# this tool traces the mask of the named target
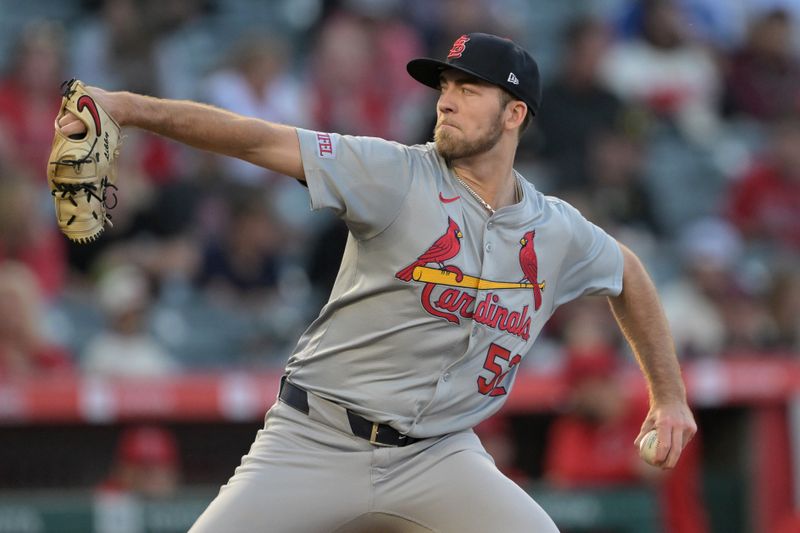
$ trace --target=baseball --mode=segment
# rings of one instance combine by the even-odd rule
[[[639,454],[648,464],[655,465],[657,452],[659,445],[657,432],[654,428],[646,434],[641,440],[639,444]]]

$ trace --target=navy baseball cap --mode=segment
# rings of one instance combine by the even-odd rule
[[[443,70],[451,68],[464,72],[504,89],[520,100],[526,103],[530,112],[535,115],[539,108],[541,97],[541,85],[538,65],[528,52],[511,40],[484,33],[469,33],[461,36],[454,43],[445,61],[428,58],[419,58],[411,60],[407,65],[407,71],[416,80],[432,88],[440,89],[440,75]]]

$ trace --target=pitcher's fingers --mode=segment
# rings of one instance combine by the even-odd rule
[[[59,130],[66,136],[77,135],[84,133],[87,129],[85,124],[75,115],[69,112],[58,118],[57,122]]]
[[[660,466],[663,466],[667,459],[671,448],[672,448],[672,440],[673,432],[671,427],[663,425],[657,428],[657,437],[658,443],[656,452],[655,463]]]
[[[76,116],[70,112],[68,112],[58,118],[58,123],[60,127],[63,127],[73,123],[74,122],[80,122],[77,116]]]
[[[87,131],[86,126],[80,121],[75,121],[64,126],[60,128],[62,133],[67,136],[78,134],[82,134]]]
[[[682,452],[683,448],[683,436],[686,431],[673,428],[672,433],[672,440],[670,450],[665,462],[662,466],[662,468],[671,469],[675,467]]]
[[[652,421],[646,420],[642,425],[641,429],[634,442],[634,445],[638,448],[642,439],[654,426]]]
[[[688,444],[694,436],[696,432],[696,429],[690,429],[687,429],[682,432],[682,449],[685,449]]]

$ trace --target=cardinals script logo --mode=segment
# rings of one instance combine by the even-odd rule
[[[530,336],[531,319],[528,304],[518,311],[502,306],[499,292],[510,290],[531,290],[533,295],[534,312],[540,310],[545,281],[538,281],[538,261],[534,245],[535,231],[527,231],[520,240],[519,263],[523,276],[519,282],[485,280],[478,277],[466,275],[455,265],[448,265],[447,262],[456,257],[460,251],[463,234],[456,222],[449,217],[447,229],[434,243],[413,262],[396,273],[396,278],[405,282],[417,282],[425,284],[421,296],[421,305],[429,314],[459,325],[461,319],[471,319],[477,322],[519,337],[527,341]],[[484,291],[479,302],[478,291]],[[442,291],[435,294],[435,290],[442,287]]]

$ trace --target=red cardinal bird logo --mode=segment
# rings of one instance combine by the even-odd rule
[[[430,263],[436,263],[444,270],[444,262],[456,256],[460,250],[460,240],[464,237],[457,224],[448,216],[448,227],[445,233],[432,244],[429,249],[419,256],[418,259],[405,268],[395,274],[397,278],[404,281],[411,281],[414,269],[419,266],[424,266]]]
[[[526,280],[533,285],[534,304],[535,310],[539,310],[542,300],[541,292],[544,285],[538,282],[538,261],[534,246],[535,231],[530,231],[525,233],[520,241],[521,247],[519,254],[519,260],[520,266],[525,276],[522,281]]]

